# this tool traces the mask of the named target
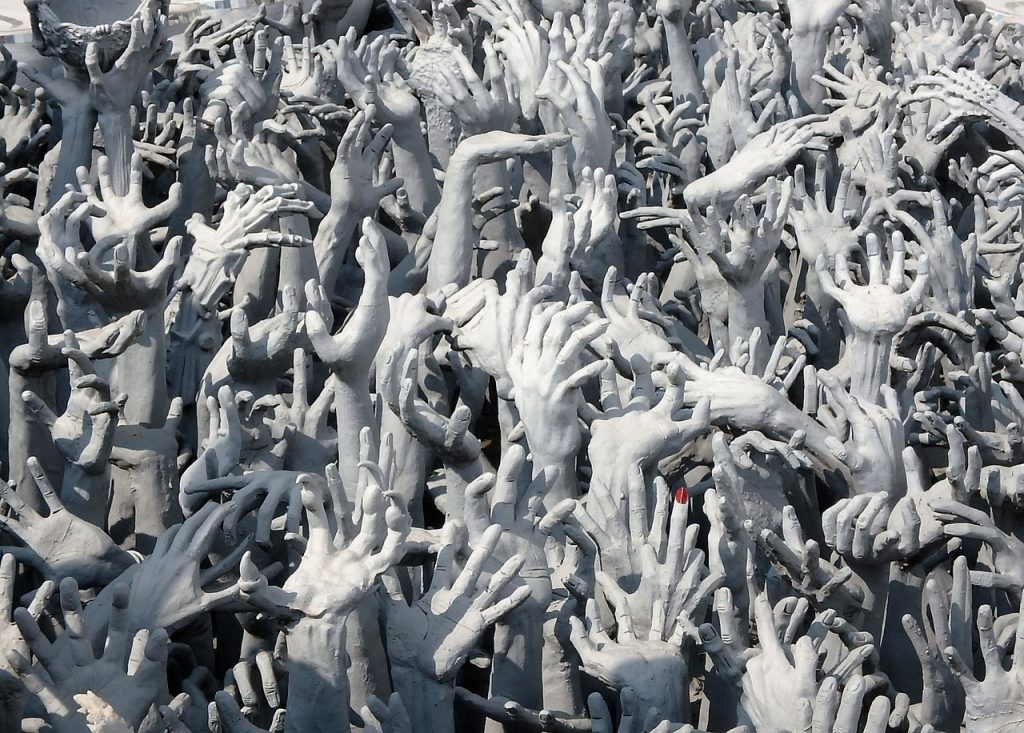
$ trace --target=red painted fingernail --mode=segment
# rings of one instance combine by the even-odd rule
[[[683,486],[676,489],[674,497],[676,502],[682,504],[687,503],[689,497],[688,492],[685,486]]]

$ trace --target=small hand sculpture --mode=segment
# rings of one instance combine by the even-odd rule
[[[18,517],[5,517],[0,520],[1,525],[22,543],[24,547],[9,547],[7,552],[40,571],[48,580],[56,581],[70,576],[83,588],[105,587],[134,563],[131,556],[119,548],[102,529],[76,516],[67,510],[36,458],[30,457],[28,461],[29,472],[50,512],[45,516],[35,511],[10,487],[0,488],[0,495],[7,504],[18,513]]]
[[[71,390],[71,396],[64,412],[58,416],[34,391],[26,390],[21,396],[29,408],[31,415],[49,431],[55,445],[68,462],[88,473],[100,473],[106,470],[119,408],[111,399],[110,388],[106,381],[95,372],[92,362],[79,347],[79,343],[74,333],[69,331],[64,334],[65,345],[61,352],[67,359]]]
[[[361,520],[358,528],[350,526],[332,530],[324,501],[324,493],[315,483],[302,482],[301,497],[307,520],[312,522],[302,561],[281,589],[269,586],[247,555],[243,560],[241,586],[243,595],[259,607],[293,618],[304,616],[316,618],[344,619],[357,603],[374,590],[376,579],[400,559],[409,527],[407,516],[375,487],[368,488],[363,495]],[[330,593],[322,593],[325,577],[333,580]]]
[[[165,221],[172,212],[179,206],[181,197],[181,183],[175,182],[170,188],[164,201],[154,207],[147,207],[143,199],[144,162],[142,154],[136,153],[131,156],[131,168],[128,192],[119,196],[115,191],[109,157],[101,156],[97,162],[98,187],[90,180],[88,170],[82,166],[76,171],[80,189],[92,205],[92,214],[90,226],[95,241],[93,259],[104,257],[114,245],[125,240],[146,238],[154,227]]]
[[[115,587],[106,644],[101,656],[94,655],[89,629],[85,622],[78,586],[71,578],[60,582],[61,608],[65,625],[65,634],[73,652],[73,662],[64,661],[30,613],[21,609],[15,612],[15,619],[32,652],[40,661],[39,667],[33,667],[27,658],[14,649],[7,650],[7,660],[29,689],[44,703],[53,730],[70,733],[89,729],[78,706],[82,693],[91,692],[109,704],[114,714],[132,730],[141,723],[151,706],[169,699],[166,688],[168,636],[164,629],[143,627],[133,632],[129,623],[128,590],[123,584]]]
[[[241,592],[239,582],[232,582],[210,591],[203,589],[225,575],[239,563],[244,544],[210,567],[201,570],[200,564],[205,563],[231,506],[208,504],[176,527],[164,534],[151,555],[138,567],[131,578],[130,600],[128,606],[128,622],[131,628],[146,628],[147,623],[159,623],[160,627],[172,630],[185,626],[198,615],[239,598]]]
[[[452,577],[456,548],[451,544],[444,545],[438,554],[430,589],[410,606],[394,578],[384,577],[383,583],[392,600],[386,610],[391,661],[406,674],[422,675],[440,682],[450,682],[485,631],[504,615],[518,606],[530,595],[530,587],[519,584],[506,596],[506,588],[522,567],[524,560],[521,556],[512,556],[483,584],[481,574],[499,540],[501,529],[497,524],[488,528],[458,575]]]
[[[851,387],[852,394],[869,401],[878,401],[880,386],[886,382],[893,336],[906,327],[911,316],[921,302],[929,282],[929,261],[926,255],[918,258],[918,271],[912,286],[903,293],[905,275],[903,271],[906,251],[903,236],[893,236],[893,251],[887,278],[884,270],[880,241],[872,233],[867,239],[869,266],[869,281],[864,285],[853,284],[845,253],[838,253],[835,259],[839,285],[829,273],[824,255],[820,255],[815,265],[822,289],[842,306],[852,330],[851,351],[857,354],[857,365],[854,369]]]
[[[208,315],[231,285],[240,272],[250,250],[257,247],[282,246],[298,247],[310,245],[309,240],[297,235],[266,230],[265,226],[272,219],[278,216],[309,211],[313,204],[295,199],[298,191],[296,185],[266,186],[256,191],[247,186],[239,184],[228,195],[218,227],[212,227],[198,214],[192,217],[187,224],[188,233],[195,239],[191,255],[176,285],[192,293],[192,299],[203,314]]]

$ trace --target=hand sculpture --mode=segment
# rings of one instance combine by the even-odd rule
[[[678,694],[678,689],[686,689],[687,673],[682,647],[683,636],[679,633],[664,641],[659,633],[644,641],[639,641],[627,635],[622,641],[611,641],[600,621],[595,604],[591,602],[588,606],[585,624],[576,617],[572,617],[573,628],[571,640],[583,663],[583,670],[617,689],[639,681],[644,691],[643,704],[657,704],[661,714],[670,719],[685,716],[684,696]]]
[[[189,234],[195,239],[191,256],[175,287],[189,290],[192,299],[202,316],[207,317],[240,272],[249,251],[256,247],[281,246],[301,247],[310,245],[309,241],[297,235],[268,231],[264,227],[274,217],[293,212],[308,212],[313,205],[296,200],[297,188],[293,185],[277,187],[266,186],[256,191],[247,186],[239,185],[228,194],[221,219],[217,228],[212,228],[198,214],[188,221]]]
[[[835,402],[829,405],[849,426],[850,438],[844,447],[833,445],[836,457],[843,461],[852,474],[851,492],[860,493],[878,486],[885,486],[892,496],[901,496],[905,489],[905,474],[902,457],[903,439],[899,426],[899,410],[894,390],[885,386],[882,391],[882,405],[872,405],[848,393],[839,383],[835,376],[827,372],[820,372],[817,376]],[[872,460],[885,455],[886,461]]]
[[[459,477],[449,480],[444,499],[444,511],[451,516],[461,516],[464,504],[464,483],[476,478],[482,473],[480,440],[471,432],[472,411],[464,404],[457,404],[448,417],[425,401],[417,398],[419,352],[414,348],[401,359],[404,349],[400,344],[384,362],[384,368],[389,372],[380,378],[380,391],[389,407],[409,433],[423,446],[441,458],[447,471]]]
[[[852,173],[844,168],[833,198],[829,201],[826,180],[828,172],[826,156],[817,156],[814,173],[813,193],[807,193],[804,166],[797,166],[794,176],[795,193],[789,212],[789,222],[793,225],[800,254],[810,263],[816,263],[821,256],[834,257],[847,254],[857,246],[854,232],[849,225],[853,213],[847,210],[851,186]]]
[[[713,207],[709,207],[705,218],[692,208],[689,217],[682,222],[692,240],[702,243],[696,248],[706,253],[718,268],[730,288],[728,296],[728,320],[732,339],[745,337],[757,328],[768,334],[768,325],[764,311],[763,276],[779,243],[788,212],[793,188],[788,182],[780,189],[777,181],[771,180],[768,185],[764,210],[759,217],[746,194],[736,201],[732,218],[728,225]],[[750,355],[753,369],[761,369],[767,364],[767,354],[752,349]]]
[[[637,469],[630,477],[630,535],[646,536],[646,541],[633,539],[640,577],[634,591],[626,592],[619,581],[603,571],[597,574],[598,585],[614,607],[617,632],[614,644],[603,631],[595,613],[588,607],[588,632],[574,617],[572,641],[581,655],[585,671],[618,688],[643,680],[639,695],[644,705],[655,708],[665,719],[678,721],[686,717],[686,705],[679,706],[680,695],[672,687],[687,687],[688,670],[681,653],[698,636],[694,620],[702,617],[704,605],[722,580],[721,576],[702,577],[706,572],[703,554],[694,548],[695,533],[686,530],[687,512],[684,504],[674,504],[667,539],[663,536],[668,504],[667,489],[658,495],[658,507],[647,529],[643,478]],[[608,553],[612,549],[602,542],[602,550]]]
[[[535,305],[530,313],[521,311],[515,325],[512,351],[508,365],[510,380],[515,391],[516,404],[538,467],[545,466],[564,466],[579,449],[580,435],[572,417],[576,414],[579,387],[605,368],[602,362],[583,363],[581,357],[588,343],[604,331],[606,325],[602,321],[577,329],[572,328],[582,321],[588,310],[586,303],[564,309],[560,303]],[[568,497],[569,491],[567,487],[552,497],[553,502]]]
[[[0,45],[0,327],[0,420],[9,440],[0,446],[0,642],[0,730],[210,733],[536,731],[627,733],[770,730],[858,733],[1007,730],[1021,724],[1016,610],[1024,593],[1020,510],[1024,505],[1024,185],[1024,36],[1012,22],[950,0],[714,0],[480,0],[474,3],[336,0],[196,12],[176,38],[165,0],[147,0],[103,24],[30,0],[34,45],[57,65],[42,73]],[[61,585],[62,614],[47,613],[55,582]]]
[[[166,674],[168,635],[162,628],[130,630],[128,610],[128,589],[122,585],[115,586],[106,646],[101,657],[95,658],[77,585],[71,578],[60,582],[60,601],[68,640],[73,652],[73,663],[60,659],[60,654],[45,636],[30,613],[17,610],[15,619],[32,652],[40,661],[39,667],[33,667],[25,656],[12,649],[7,651],[7,660],[29,689],[44,703],[53,730],[69,732],[87,730],[85,717],[79,708],[83,694],[89,692],[106,702],[115,716],[131,730],[141,723],[152,705],[161,703],[166,694]]]
[[[625,476],[632,475],[633,465],[646,469],[671,461],[710,429],[710,399],[702,399],[689,411],[684,410],[686,383],[681,370],[676,364],[669,364],[665,373],[668,382],[659,401],[651,407],[649,395],[640,395],[623,408],[616,392],[601,402],[605,408],[599,419],[590,424],[591,438],[588,452],[594,472],[594,479],[619,492],[627,483]]]
[[[990,545],[994,554],[994,572],[972,571],[972,582],[985,586],[992,585],[1011,588],[1024,587],[1014,567],[1014,558],[1024,547],[1016,538],[1007,535],[998,529],[984,513],[954,502],[936,503],[935,510],[944,521],[943,530],[948,536],[974,537]]]
[[[329,303],[325,301],[314,283],[307,284],[307,298],[311,307],[306,314],[306,328],[317,355],[330,366],[340,380],[346,382],[368,375],[376,352],[383,340],[389,318],[389,311],[385,289],[388,264],[388,251],[380,228],[369,218],[363,220],[364,234],[360,239],[356,257],[364,268],[365,278],[363,290],[353,316],[341,332],[332,336],[328,331],[332,319]]]
[[[824,145],[817,136],[815,125],[825,119],[820,116],[809,116],[780,123],[754,137],[723,166],[714,172],[689,184],[684,191],[686,201],[695,206],[706,206],[712,204],[731,205],[744,193],[754,189],[769,178],[779,173],[792,160],[805,150],[825,152]]]
[[[108,462],[119,411],[118,405],[111,400],[109,385],[94,370],[92,362],[81,350],[74,334],[69,331],[65,333],[65,346],[61,353],[68,359],[68,371],[71,382],[71,395],[64,413],[58,416],[40,397],[28,389],[21,395],[33,417],[48,430],[55,446],[67,462],[61,493],[64,502],[79,516],[101,527],[105,522],[104,512],[109,495],[109,487],[104,480],[110,476]]]
[[[817,607],[831,609],[841,614],[852,614],[863,605],[864,593],[861,587],[850,581],[853,572],[847,568],[839,569],[821,557],[820,547],[816,541],[807,539],[792,507],[786,506],[783,511],[783,534],[781,538],[769,529],[763,529],[757,539],[760,546],[780,574],[788,580],[794,591],[813,601]],[[837,527],[834,542],[839,544]],[[846,507],[841,506],[834,515]]]
[[[229,507],[208,505],[163,536],[152,554],[133,572],[128,613],[130,626],[143,629],[147,619],[159,619],[161,626],[172,630],[186,624],[203,612],[238,598],[240,592],[236,583],[213,591],[205,591],[202,586],[218,579],[238,563],[241,554],[237,549],[217,564],[202,571],[199,565],[206,560]],[[169,594],[160,593],[161,588],[174,590]]]
[[[30,96],[26,90],[20,87],[10,89],[5,85],[3,115],[0,119],[0,138],[11,161],[21,159],[32,153],[43,141],[50,131],[50,126],[43,123],[43,90],[37,90],[34,96]]]
[[[330,525],[321,493],[311,482],[302,482],[301,495],[307,518],[317,523],[316,544],[307,543],[307,550],[299,567],[282,589],[267,588],[264,581],[254,583],[243,576],[245,592],[256,604],[267,604],[276,612],[318,619],[326,616],[333,619],[344,618],[359,599],[372,591],[375,579],[399,559],[408,530],[407,517],[376,489],[368,489],[364,494],[361,523],[357,535],[352,527],[339,529],[338,539],[332,539]],[[330,598],[317,593],[316,580],[328,574],[345,579]],[[254,566],[248,560],[248,567],[255,572]]]
[[[253,53],[251,61],[242,37],[234,37],[230,42],[235,58],[229,62],[218,65],[212,70],[201,68],[205,76],[199,91],[201,96],[207,103],[202,115],[204,121],[212,122],[229,109],[237,112],[245,104],[242,120],[248,124],[273,113],[279,102],[280,86],[282,82],[283,44],[279,40],[269,47],[266,31],[260,28],[253,35]],[[217,40],[225,44],[229,39],[221,35]]]
[[[955,566],[952,592],[941,584],[939,578],[933,577],[926,582],[924,594],[928,613],[931,619],[928,638],[914,617],[909,614],[904,615],[902,623],[921,665],[923,676],[922,698],[918,717],[936,721],[940,725],[950,725],[947,721],[964,720],[965,695],[963,687],[947,656],[947,651],[956,652],[955,644],[960,646],[960,658],[970,653],[970,641],[971,627],[969,619],[961,610],[970,604],[971,591],[964,563],[958,562]],[[955,611],[951,602],[956,603]]]
[[[747,720],[757,727],[786,727],[787,715],[806,717],[802,710],[808,701],[817,697],[817,676],[816,645],[824,641],[820,635],[810,633],[794,640],[795,630],[799,628],[806,605],[795,609],[790,618],[781,619],[789,622],[785,628],[781,628],[765,594],[760,594],[755,601],[755,614],[761,646],[760,652],[748,660],[742,680],[743,693],[740,704]],[[832,670],[830,676],[841,682],[854,672],[873,651],[873,647],[869,644],[848,651]],[[788,683],[780,686],[773,682],[781,675]]]
[[[80,190],[85,194],[92,205],[92,217],[89,224],[93,233],[95,253],[94,257],[104,257],[113,246],[124,240],[145,239],[153,228],[165,220],[179,206],[181,194],[181,184],[177,182],[171,185],[166,200],[154,207],[147,207],[143,199],[144,162],[141,154],[136,153],[131,156],[131,167],[128,190],[123,194],[115,192],[109,156],[98,159],[98,187],[91,182],[87,168],[80,167],[77,172]]]
[[[223,524],[226,532],[236,535],[242,518],[258,506],[254,539],[261,544],[270,544],[272,524],[278,508],[283,505],[287,506],[290,524],[296,524],[299,517],[298,509],[301,505],[299,492],[301,483],[314,480],[313,475],[292,471],[256,471],[246,475],[214,478],[191,485],[186,489],[186,493],[196,495],[210,495],[220,492],[232,492],[231,509]],[[290,525],[289,530],[294,531],[295,527]]]
[[[669,345],[667,338],[663,334],[665,329],[659,329],[642,309],[642,303],[645,293],[642,280],[638,279],[630,294],[628,309],[624,314],[616,301],[615,289],[618,270],[613,265],[606,270],[601,295],[601,310],[607,321],[608,328],[607,335],[615,344],[620,355],[631,363],[637,358],[648,363],[653,362],[656,355],[666,350]]]
[[[889,728],[891,704],[887,697],[882,696],[876,697],[869,707],[862,728],[859,723],[864,713],[865,695],[868,686],[860,675],[854,675],[848,681],[841,694],[836,679],[829,677],[820,685],[817,696],[813,702],[806,700],[803,710],[803,725],[818,726],[819,730],[835,733],[839,731],[863,731],[863,733],[879,733]]]
[[[352,34],[347,34],[338,40],[334,53],[337,78],[347,93],[361,110],[373,103],[380,118],[383,122],[400,126],[419,116],[420,103],[405,81],[395,70],[397,49],[385,49],[385,44],[376,42],[367,45],[360,55],[361,43],[359,48],[353,48]]]
[[[374,137],[370,137],[370,126],[376,114],[376,107],[370,105],[354,117],[339,144],[335,161],[330,173],[331,197],[330,209],[321,228],[332,236],[325,238],[317,236],[315,247],[321,283],[333,289],[342,257],[348,244],[343,223],[363,221],[374,213],[381,199],[394,193],[403,183],[399,178],[380,185],[374,185],[374,172],[391,137],[393,128],[386,124]]]
[[[67,511],[36,458],[32,457],[28,459],[29,471],[49,510],[46,517],[35,511],[9,487],[0,492],[5,502],[18,513],[18,518],[6,517],[1,520],[5,529],[16,537],[25,546],[7,548],[7,552],[39,570],[47,579],[55,581],[68,577],[73,579],[85,588],[103,587],[109,584],[133,563],[132,557],[116,546],[104,530]]]
[[[840,285],[832,278],[823,255],[819,255],[815,265],[822,289],[842,306],[852,330],[850,346],[858,364],[855,368],[851,380],[851,394],[868,401],[878,401],[881,384],[886,383],[894,335],[907,326],[908,320],[921,301],[929,282],[929,259],[925,256],[919,257],[917,275],[910,289],[903,293],[904,281],[905,244],[902,236],[896,235],[893,239],[893,249],[888,276],[885,281],[880,243],[875,235],[869,235],[867,240],[870,282],[860,287],[852,282],[845,253],[836,254],[836,267]]]
[[[772,374],[757,376],[753,369],[749,372],[735,366],[723,367],[718,365],[723,357],[717,357],[713,363],[714,369],[702,367],[680,352],[659,354],[657,361],[667,364],[673,362],[678,364],[686,378],[683,402],[695,404],[703,398],[710,399],[711,424],[734,426],[742,431],[757,430],[772,438],[788,442],[797,431],[802,431],[808,448],[820,460],[827,462],[835,460],[833,451],[838,447],[833,436],[829,436],[821,427],[782,396],[777,384],[772,386],[773,380],[778,380]],[[786,381],[795,380],[797,370],[793,369],[780,384],[784,389]]]
[[[855,498],[841,500],[823,514],[823,529],[827,543],[843,556],[862,562],[890,562],[894,559],[907,560],[913,557],[932,540],[937,539],[922,532],[922,522],[913,496],[904,496],[892,507],[890,497],[884,491],[873,494],[863,494]]]
[[[325,643],[344,645],[344,620],[360,601],[373,592],[377,578],[401,559],[409,529],[408,516],[375,486],[365,488],[361,504],[362,517],[357,531],[343,513],[334,529],[322,494],[314,484],[307,482],[302,485],[301,496],[310,531],[304,554],[298,567],[281,588],[270,586],[247,555],[243,558],[241,584],[243,595],[258,607],[291,620],[295,625],[289,636],[290,653],[297,652],[298,658],[319,657],[318,648]],[[318,662],[319,668],[290,667],[289,719],[303,721],[308,725],[322,727],[329,719],[328,714],[347,714],[348,685],[344,660],[329,659]],[[330,594],[322,593],[322,581],[330,577]]]
[[[444,730],[450,728],[454,693],[451,681],[486,629],[530,596],[530,586],[520,585],[503,598],[506,587],[521,568],[525,558],[513,556],[494,572],[485,587],[480,576],[498,541],[501,530],[494,524],[486,532],[457,577],[452,577],[455,548],[450,544],[444,545],[438,555],[431,586],[425,595],[409,607],[396,580],[385,577],[383,582],[392,599],[387,609],[388,640],[397,692],[412,705],[416,730]]]
[[[990,606],[985,605],[978,610],[977,625],[985,672],[982,680],[977,679],[954,647],[948,647],[942,650],[964,687],[966,694],[965,726],[971,730],[987,731],[996,730],[1003,726],[1019,724],[1022,715],[1021,704],[1024,699],[1024,689],[1021,685],[1020,666],[1015,653],[1010,671],[1006,670],[997,649],[993,627],[993,612]],[[1021,638],[1024,633],[1024,623],[1018,613],[1015,639]]]
[[[88,74],[90,102],[97,113],[104,138],[104,145],[111,162],[113,189],[119,195],[124,196],[129,190],[129,169],[132,147],[131,135],[128,126],[128,108],[146,78],[170,53],[170,42],[165,39],[165,27],[167,20],[160,5],[152,0],[145,0],[140,7],[140,17],[133,18],[128,46],[108,70],[101,66],[98,43],[92,42],[85,48],[85,66]]]
[[[17,567],[17,562],[13,555],[5,553],[0,560],[0,633],[5,649],[26,659],[30,657],[29,647],[12,616],[12,612],[16,607],[14,586]],[[0,663],[0,687],[3,703],[0,707],[0,718],[5,724],[20,725],[22,714],[21,688],[16,669],[5,657]],[[56,588],[56,584],[51,580],[46,580],[36,591],[27,609],[28,618],[38,621]]]
[[[572,500],[555,501],[551,494],[558,489],[558,468],[547,467],[528,484],[524,479],[526,456],[521,447],[514,445],[505,453],[496,474],[484,474],[466,487],[464,513],[471,548],[489,546],[488,572],[499,573],[503,563],[517,558],[521,563],[519,575],[530,590],[529,596],[500,623],[495,635],[496,656],[492,671],[492,691],[498,694],[516,693],[526,704],[535,705],[542,693],[535,681],[518,679],[523,669],[538,670],[543,667],[544,651],[538,643],[543,629],[544,617],[553,599],[553,573],[551,569],[549,533],[572,509]],[[494,544],[488,534],[492,525],[501,527],[500,540]],[[485,494],[492,491],[493,501],[489,511]],[[548,501],[554,506],[546,513],[541,510]]]
[[[207,396],[207,409],[210,416],[209,435],[201,454],[202,460],[192,464],[182,474],[180,483],[181,491],[180,500],[182,508],[187,514],[191,513],[192,506],[189,500],[192,485],[203,480],[222,477],[234,471],[240,459],[242,444],[242,427],[235,395],[229,386],[225,385],[219,389],[216,397]]]

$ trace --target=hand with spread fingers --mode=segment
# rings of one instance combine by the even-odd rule
[[[29,457],[28,462],[29,472],[48,510],[45,516],[37,511],[10,487],[3,487],[0,494],[6,504],[17,513],[17,517],[2,517],[0,521],[5,530],[15,537],[21,545],[4,549],[25,564],[38,570],[45,578],[55,581],[68,577],[73,579],[83,588],[102,588],[109,584],[134,563],[130,555],[115,545],[103,529],[68,511],[35,457]]]
[[[522,603],[531,594],[528,586],[517,583],[511,593],[506,590],[523,565],[524,558],[513,554],[485,583],[481,575],[502,531],[493,524],[470,555],[459,573],[454,575],[455,545],[446,543],[439,551],[430,588],[410,606],[394,576],[383,576],[382,583],[391,600],[386,607],[388,645],[396,691],[413,705],[411,718],[416,729],[426,731],[447,729],[443,718],[453,716],[454,688],[453,679],[484,632],[499,619]]]
[[[240,273],[250,252],[258,247],[305,247],[311,244],[309,239],[296,234],[273,231],[267,228],[267,224],[276,217],[309,211],[312,204],[297,199],[298,189],[294,184],[276,187],[266,186],[257,190],[240,184],[228,193],[219,222],[216,227],[211,226],[202,215],[196,214],[188,220],[186,228],[193,241],[190,257],[174,287],[187,291],[201,314],[208,317]]]
[[[766,595],[761,592],[754,601],[754,611],[760,648],[747,660],[742,678],[741,718],[759,729],[787,729],[793,720],[804,720],[807,716],[805,709],[818,695],[818,650],[832,630],[820,618],[811,623],[805,634],[801,629],[808,606],[798,602],[789,614],[780,614],[774,610]],[[836,664],[827,674],[836,681],[854,686],[855,678],[848,681],[874,652],[874,646],[869,643],[850,649],[844,649]]]
[[[0,641],[4,649],[25,659],[30,659],[30,648],[11,613],[16,609],[15,585],[17,573],[17,561],[13,554],[5,553],[0,559]],[[12,727],[21,725],[23,710],[21,696],[21,685],[16,668],[5,656],[0,662],[0,690],[4,693],[0,697],[0,722]],[[28,619],[37,621],[43,613],[57,587],[53,580],[46,580],[36,590],[27,608],[21,610],[25,611]]]
[[[1024,580],[1024,31],[992,1],[920,0],[310,0],[215,8],[147,0],[85,3],[26,0],[34,50],[49,62],[36,70],[25,42],[0,47],[0,434],[0,682],[0,731],[139,733],[512,733],[742,733],[1002,733],[1024,727],[1020,614]]]
[[[32,653],[40,662],[35,666],[15,648],[6,650],[7,661],[27,687],[44,705],[50,724],[55,731],[70,733],[90,729],[86,722],[94,711],[108,718],[123,721],[124,730],[135,730],[153,706],[169,700],[166,681],[169,639],[164,628],[144,626],[133,631],[130,621],[128,589],[124,584],[114,586],[106,644],[100,656],[95,654],[78,586],[70,577],[60,582],[60,604],[65,626],[64,637],[70,650],[70,660],[42,632],[36,619],[25,609],[15,611],[15,619]],[[105,703],[110,711],[105,711],[99,703]]]
[[[61,351],[67,360],[71,391],[65,411],[58,416],[34,391],[27,390],[20,394],[31,416],[49,433],[54,445],[67,463],[61,495],[74,512],[101,527],[104,522],[103,514],[109,494],[109,488],[102,479],[109,477],[109,459],[120,410],[119,405],[112,400],[109,383],[95,372],[93,362],[82,352],[74,332],[66,331],[64,337],[65,346]],[[124,395],[117,398],[123,403]]]

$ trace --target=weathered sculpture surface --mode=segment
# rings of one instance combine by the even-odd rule
[[[434,0],[319,0],[195,18],[173,39],[166,1],[147,0],[113,18],[71,17],[61,3],[30,0],[35,46],[53,65],[36,69],[1,47],[0,348],[7,441],[0,444],[0,732],[346,733],[782,731],[825,733],[1007,732],[1024,728],[1024,258],[1024,27],[949,0]]]

